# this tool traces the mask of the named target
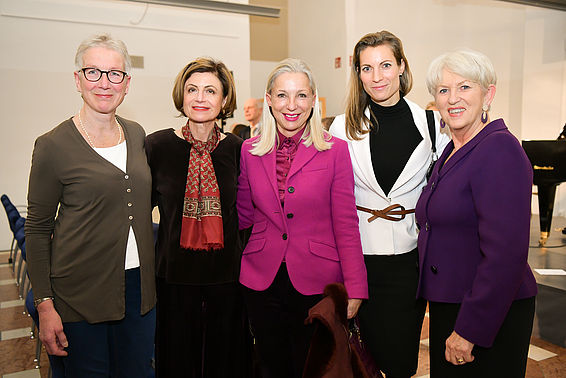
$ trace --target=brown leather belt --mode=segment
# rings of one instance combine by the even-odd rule
[[[406,210],[402,205],[398,204],[393,204],[381,210],[374,210],[357,205],[356,207],[358,210],[366,212],[374,215],[368,219],[368,223],[378,218],[381,218],[392,221],[400,221],[405,218],[406,214],[410,214],[415,212],[415,209]]]

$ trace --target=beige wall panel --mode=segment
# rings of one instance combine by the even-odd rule
[[[255,5],[259,5],[280,8],[280,18],[273,18],[254,16],[250,16],[250,59],[261,61],[279,61],[288,57],[288,31],[287,0],[250,0],[248,4]]]

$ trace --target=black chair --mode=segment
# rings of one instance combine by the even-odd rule
[[[4,193],[0,198],[3,205],[5,209],[11,231],[15,234],[19,228],[18,223],[22,217],[19,210],[17,208]],[[11,244],[10,251],[9,259],[9,263],[13,263],[15,261],[14,250],[16,243],[15,237],[14,237]]]
[[[14,235],[16,240],[17,248],[20,252],[18,259],[16,275],[16,284],[19,288],[19,295],[22,300],[25,294],[23,289],[25,285],[27,272],[26,259],[25,239],[25,235],[23,227]],[[14,261],[14,268],[16,264]]]

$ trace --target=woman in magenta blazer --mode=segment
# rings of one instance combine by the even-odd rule
[[[356,314],[362,299],[368,298],[367,281],[361,246],[354,196],[354,183],[351,163],[346,143],[323,131],[315,83],[311,72],[304,62],[296,59],[285,59],[275,68],[268,78],[264,106],[261,135],[245,141],[242,147],[237,199],[240,229],[251,229],[251,235],[242,256],[240,281],[245,287],[244,294],[253,333],[255,337],[262,377],[301,377],[313,329],[303,324],[309,309],[320,300],[325,286],[334,282],[343,282],[349,294],[348,316],[352,317]]]

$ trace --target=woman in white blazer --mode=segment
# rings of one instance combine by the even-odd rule
[[[387,30],[366,35],[355,45],[346,113],[337,117],[330,128],[332,134],[347,141],[354,171],[356,200],[363,251],[368,274],[369,298],[359,309],[361,331],[370,352],[379,367],[388,377],[409,377],[416,374],[420,334],[426,303],[416,299],[418,275],[417,230],[414,215],[414,208],[426,181],[426,173],[433,159],[432,145],[425,110],[405,98],[412,86],[412,76],[400,40]],[[439,115],[434,114],[434,129],[437,155],[441,153],[449,140],[448,134],[442,133],[438,123]]]

